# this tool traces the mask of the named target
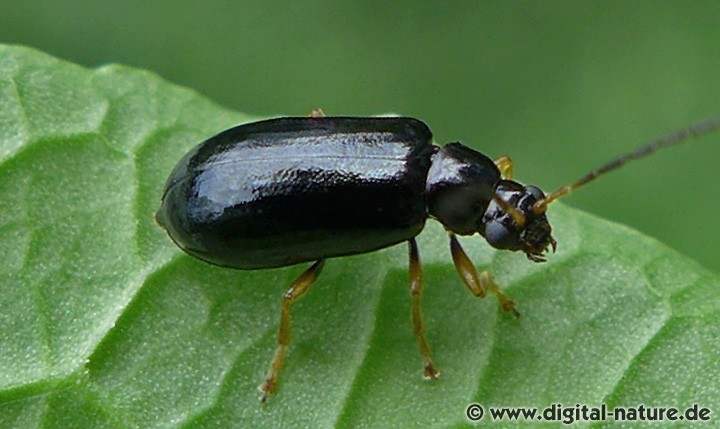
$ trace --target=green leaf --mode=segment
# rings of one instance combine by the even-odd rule
[[[532,264],[523,255],[492,251],[477,237],[463,239],[467,252],[480,268],[490,268],[524,316],[517,320],[500,311],[493,299],[474,299],[461,283],[450,260],[447,239],[441,227],[431,220],[419,240],[426,281],[424,308],[428,338],[443,376],[437,382],[422,381],[420,359],[410,320],[406,246],[398,246],[370,254],[331,260],[316,285],[293,309],[293,338],[278,394],[261,408],[257,392],[274,349],[282,292],[304,267],[239,272],[208,266],[180,252],[153,220],[166,176],[186,150],[224,128],[254,118],[224,110],[191,91],[167,83],[151,73],[113,65],[89,71],[26,48],[2,46],[0,54],[0,427],[355,427],[468,426],[464,408],[472,402],[498,406],[599,405],[686,407],[695,403],[719,411],[720,291],[715,277],[663,245],[622,226],[555,204],[549,214],[560,247],[547,264]]]

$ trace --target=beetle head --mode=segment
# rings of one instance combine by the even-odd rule
[[[488,243],[495,248],[516,251],[523,251],[529,259],[535,262],[545,262],[544,254],[550,247],[554,253],[557,245],[551,234],[552,229],[546,218],[544,210],[539,212],[533,207],[536,202],[545,198],[544,193],[538,188],[534,186],[524,186],[516,182],[508,180],[501,180],[496,187],[494,196],[477,226],[480,234],[484,236]]]

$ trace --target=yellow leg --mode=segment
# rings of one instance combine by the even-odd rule
[[[515,308],[515,303],[506,295],[501,290],[488,271],[484,271],[478,274],[473,264],[465,253],[455,235],[456,234],[449,233],[450,243],[452,257],[456,268],[463,281],[473,294],[481,298],[486,296],[488,290],[496,296],[502,309],[507,312],[512,312],[514,316],[519,318],[520,314]]]
[[[426,379],[438,379],[439,373],[432,359],[430,349],[425,336],[425,332],[421,309],[421,296],[423,288],[423,277],[417,244],[414,238],[408,241],[409,249],[409,261],[410,283],[412,302],[412,314],[414,333],[418,341],[424,366],[423,374]]]
[[[507,180],[511,180],[513,176],[513,164],[512,160],[509,156],[505,155],[500,157],[494,161],[501,173]]]
[[[278,346],[271,361],[270,370],[266,379],[259,388],[263,392],[260,400],[263,404],[267,401],[268,397],[276,392],[280,372],[282,368],[283,361],[291,338],[290,329],[291,325],[290,312],[292,305],[295,301],[306,293],[317,278],[323,268],[324,260],[320,260],[315,262],[312,266],[305,271],[293,282],[284,295],[281,312],[280,324],[278,338]]]
[[[307,116],[310,117],[316,118],[325,117],[325,114],[323,110],[319,108],[314,108],[309,112]]]

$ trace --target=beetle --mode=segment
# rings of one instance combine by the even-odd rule
[[[461,279],[473,295],[483,298],[489,291],[497,297],[503,310],[519,317],[513,301],[503,293],[488,271],[478,273],[455,236],[480,234],[493,248],[524,252],[530,261],[545,262],[545,254],[557,246],[545,213],[548,204],[605,173],[662,148],[720,128],[720,118],[711,119],[649,143],[614,160],[546,196],[539,188],[512,180],[513,166],[507,155],[494,160],[456,141],[442,146],[433,145],[431,129],[420,120],[407,117],[327,117],[317,109],[307,117],[284,117],[240,125],[213,136],[183,156],[168,178],[156,220],[183,251],[210,264],[243,270],[268,269],[312,261],[312,265],[299,275],[283,295],[277,347],[272,358],[269,373],[260,387],[262,403],[276,392],[281,369],[290,341],[290,316],[292,304],[309,290],[322,270],[326,259],[374,251],[404,242],[408,243],[412,322],[422,358],[424,378],[434,379],[440,376],[427,342],[420,304],[423,287],[422,269],[415,237],[422,231],[428,216],[438,220],[448,232],[452,259]]]

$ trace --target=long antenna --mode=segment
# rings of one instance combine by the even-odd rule
[[[656,139],[630,152],[623,154],[598,168],[593,170],[575,182],[561,187],[533,205],[532,209],[534,213],[539,214],[544,213],[548,205],[554,201],[569,194],[574,190],[592,181],[602,175],[611,171],[619,168],[629,161],[639,159],[647,156],[662,148],[666,148],[685,141],[692,137],[699,137],[720,129],[720,117],[715,117],[697,123],[668,135]]]

